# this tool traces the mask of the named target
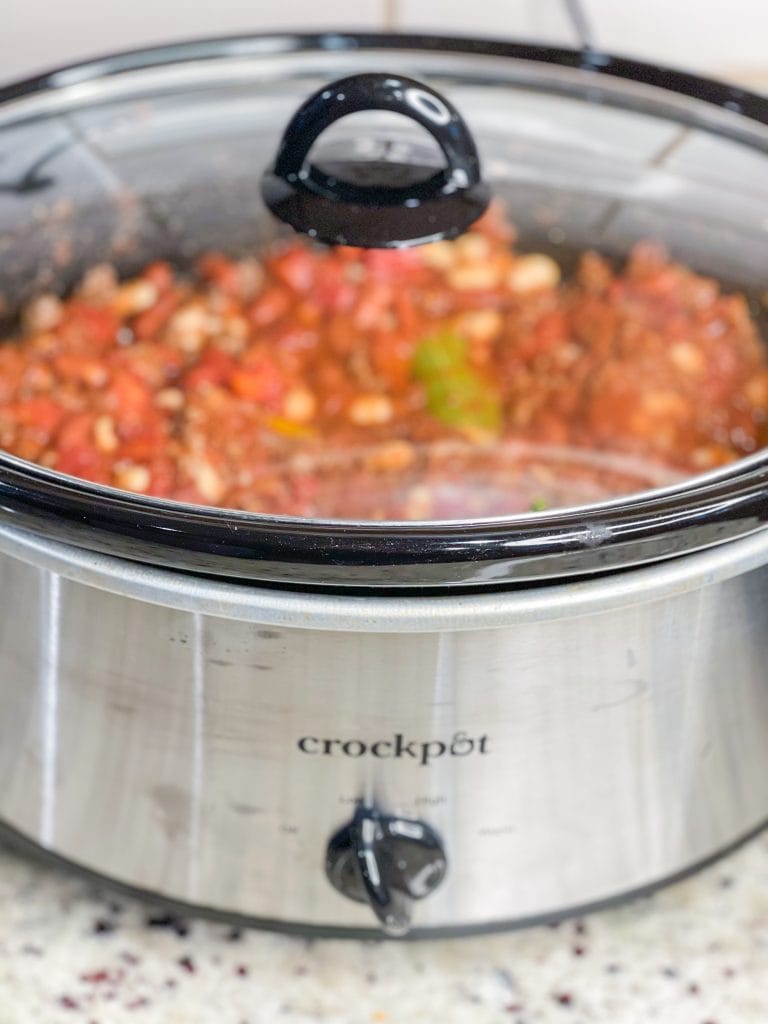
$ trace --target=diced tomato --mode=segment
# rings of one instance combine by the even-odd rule
[[[185,355],[177,346],[152,339],[154,340],[139,341],[113,354],[107,369],[124,369],[137,377],[148,386],[154,389],[161,388],[177,379],[188,361]]]
[[[266,357],[261,357],[257,362],[251,365],[241,367],[233,371],[230,377],[230,386],[233,392],[240,397],[252,400],[271,408],[278,408],[286,389],[285,379],[278,367]]]
[[[109,372],[104,360],[78,353],[65,352],[56,356],[53,361],[53,365],[56,372],[62,380],[73,381],[99,388],[105,384],[109,376]]]
[[[360,334],[351,317],[346,315],[338,314],[329,317],[325,333],[327,345],[331,351],[338,355],[347,356],[356,348],[360,341]]]
[[[94,438],[95,414],[87,412],[74,415],[67,420],[60,429],[56,438],[57,459],[55,468],[60,472],[102,483],[109,483],[109,462],[96,446]]]
[[[100,452],[91,448],[76,449],[60,448],[55,465],[56,471],[106,485],[110,482],[110,474],[108,462]]]
[[[53,436],[66,414],[59,404],[47,396],[37,396],[17,403],[11,407],[12,418],[17,424],[36,429],[46,440]]]
[[[322,310],[333,313],[346,312],[352,309],[357,293],[357,286],[345,276],[345,266],[341,261],[328,259],[318,267],[316,283],[312,298]]]
[[[416,311],[409,290],[399,289],[395,292],[394,301],[396,315],[398,319],[399,331],[406,336],[414,336],[418,325],[418,315]]]
[[[562,310],[554,310],[544,314],[537,322],[530,342],[526,349],[526,355],[535,355],[543,353],[561,344],[568,336],[568,322]]]
[[[373,367],[376,373],[385,378],[393,388],[398,390],[408,385],[411,377],[411,362],[413,354],[413,345],[407,336],[398,336],[382,330],[374,334],[371,346],[371,355]]]
[[[391,283],[400,280],[408,279],[411,283],[419,272],[424,269],[424,260],[416,247],[409,249],[373,249],[364,251],[363,261],[371,278],[375,280]]]
[[[126,438],[140,434],[146,429],[146,425],[155,413],[152,391],[146,383],[128,371],[123,371],[115,374],[111,383],[105,394],[105,405],[115,418],[119,434]]]
[[[316,474],[301,474],[293,477],[291,481],[291,494],[294,501],[300,505],[304,506],[313,501],[317,496],[321,488],[321,482]]]
[[[160,294],[167,291],[173,286],[174,278],[173,272],[169,264],[164,261],[156,261],[151,263],[143,270],[142,275],[145,279],[154,284]]]
[[[5,404],[11,401],[16,393],[24,373],[26,362],[24,355],[18,346],[14,344],[1,344],[0,349],[0,403]]]
[[[93,440],[93,433],[96,416],[93,412],[85,412],[70,416],[62,426],[57,437],[57,446],[62,449],[72,449],[88,447],[96,444]]]
[[[157,301],[153,306],[137,316],[132,322],[132,330],[137,339],[149,339],[163,328],[178,305],[179,297],[175,291],[169,291],[161,294]]]
[[[161,457],[148,460],[151,476],[150,485],[147,493],[156,497],[169,497],[173,495],[176,478],[175,464],[170,457]]]
[[[85,348],[92,352],[102,351],[113,343],[120,325],[117,315],[107,307],[94,307],[73,299],[66,304],[65,317],[59,329],[60,334],[66,343],[77,349]]]
[[[319,305],[317,301],[305,299],[297,304],[294,311],[296,319],[297,326],[301,328],[316,328],[322,319],[324,310]]]
[[[185,386],[191,390],[206,384],[222,385],[226,383],[236,366],[234,359],[226,353],[215,347],[209,347],[204,352],[197,364],[186,373],[184,379]]]
[[[284,288],[273,286],[264,290],[259,297],[251,306],[248,311],[248,316],[255,327],[264,327],[272,324],[287,313],[291,305],[291,297],[289,292]]]
[[[198,272],[203,279],[212,283],[221,291],[228,295],[235,297],[239,295],[242,287],[242,281],[238,266],[230,259],[218,252],[209,252],[199,259],[197,265]]]
[[[314,284],[318,260],[306,247],[296,245],[276,258],[270,264],[270,268],[276,277],[294,291],[301,293],[308,292]]]
[[[358,297],[353,316],[353,322],[358,330],[367,330],[380,327],[382,319],[392,306],[396,292],[390,284],[379,282],[369,282],[361,291]]]
[[[164,417],[154,412],[150,419],[145,422],[141,430],[135,430],[122,440],[119,450],[119,457],[138,463],[146,463],[155,457],[157,453],[166,447],[168,436],[167,424]]]
[[[569,438],[569,429],[567,423],[553,412],[545,409],[536,416],[533,426],[533,431],[537,441],[546,444],[560,445],[568,443]]]

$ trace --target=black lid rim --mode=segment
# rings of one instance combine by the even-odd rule
[[[63,475],[0,452],[0,520],[65,542],[143,562],[209,574],[303,586],[400,588],[484,587],[617,570],[705,548],[752,533],[768,523],[768,451],[676,487],[587,508],[482,521],[426,523],[353,523],[266,516],[140,497]],[[395,34],[333,32],[304,34],[288,32],[193,41],[118,54],[53,71],[0,89],[0,105],[81,82],[160,65],[231,56],[234,46],[239,55],[277,52],[386,49],[460,53],[554,64],[645,84],[700,100],[768,126],[768,98],[701,76],[602,53],[499,40]]]
[[[0,105],[17,99],[131,71],[208,59],[236,56],[282,55],[309,50],[332,52],[349,52],[381,49],[464,54],[546,63],[653,86],[735,112],[763,124],[768,124],[768,97],[731,83],[671,67],[606,53],[594,47],[579,49],[497,38],[429,35],[414,33],[375,33],[340,30],[302,33],[293,31],[229,35],[182,41],[113,53],[66,65],[0,87]]]

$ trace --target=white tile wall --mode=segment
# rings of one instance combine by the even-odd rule
[[[590,19],[597,44],[609,51],[634,55],[646,59],[716,73],[725,69],[768,66],[768,2],[764,0],[582,0],[583,7]]]
[[[144,0],[130,0],[112,4],[101,0],[0,0],[3,11],[0,44],[0,82],[99,53],[182,38],[284,28],[376,28],[396,26],[405,30],[516,37],[573,45],[574,31],[565,11],[565,0],[321,0]],[[581,0],[599,46],[615,52],[735,77],[762,84],[768,81],[768,0]]]
[[[405,29],[441,31],[450,34],[486,35],[500,37],[517,37],[559,44],[574,45],[575,37],[562,0],[398,0],[399,25]]]
[[[248,0],[122,0],[114,4],[105,0],[0,0],[2,23],[0,38],[0,81],[7,81],[66,63],[114,51],[188,38],[295,28],[380,28],[383,22],[384,0]]]
[[[595,43],[606,50],[648,60],[716,73],[759,76],[762,69],[768,70],[768,0],[581,0],[582,8],[590,23]],[[407,28],[430,28],[454,33],[508,35],[549,42],[573,44],[574,36],[563,0],[427,0],[399,0],[400,23]]]

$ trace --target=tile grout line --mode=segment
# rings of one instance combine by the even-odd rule
[[[382,26],[385,31],[396,31],[398,27],[400,18],[399,4],[399,0],[381,0],[382,4]]]

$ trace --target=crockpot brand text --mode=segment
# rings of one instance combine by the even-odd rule
[[[450,740],[435,740],[421,741],[406,739],[405,734],[395,733],[391,739],[366,742],[359,740],[323,739],[311,736],[304,736],[297,741],[298,749],[305,754],[315,756],[338,756],[352,758],[368,756],[381,759],[413,759],[424,767],[433,760],[444,757],[460,757],[475,754],[485,755],[489,753],[488,747],[489,739],[487,734],[473,739],[463,732],[456,732]]]

